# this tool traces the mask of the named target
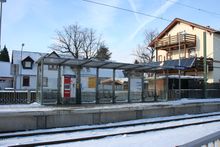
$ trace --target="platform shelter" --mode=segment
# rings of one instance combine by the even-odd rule
[[[62,56],[53,52],[41,57],[37,62],[37,89],[36,87],[37,95],[37,99],[39,103],[44,104],[60,104],[71,103],[80,104],[85,102],[90,103],[105,103],[104,99],[108,99],[107,103],[130,102],[137,102],[154,101],[158,100],[156,80],[156,73],[161,70],[165,71],[176,68],[175,63],[163,62],[154,62],[143,64],[137,64],[125,63],[109,61],[103,61],[92,59],[75,59],[71,57],[67,56]],[[87,91],[83,91],[83,81],[86,81],[84,75],[82,78],[82,73],[83,69],[95,69],[95,75],[93,78],[89,78],[90,82],[93,81],[94,88]],[[57,67],[56,74],[52,74],[57,77],[52,79],[56,83],[55,89],[50,89],[50,87],[45,87],[44,85],[46,76],[50,76],[47,70],[46,66]],[[126,75],[127,80],[124,81],[124,87],[123,91],[117,91],[116,86],[121,83],[116,79],[116,71],[118,70],[123,71]],[[147,87],[147,82],[145,78],[146,73],[150,73],[154,74],[154,90],[149,91]],[[100,69],[107,69],[111,70],[112,74],[111,80],[106,79],[101,82],[100,77]],[[162,100],[166,100],[168,97],[168,76],[166,71],[165,89],[161,98]],[[187,67],[185,68],[192,66],[194,59],[191,59],[186,61],[182,60],[182,66]],[[107,90],[100,88],[100,84],[106,83],[111,84],[111,88]],[[72,70],[74,74],[66,74],[65,71],[67,68]],[[83,97],[88,97],[87,101],[83,101]],[[75,94],[71,96],[71,92]],[[49,80],[46,82],[50,82]],[[88,77],[87,80],[88,83]]]

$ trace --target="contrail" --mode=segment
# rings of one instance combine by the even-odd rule
[[[153,15],[157,17],[158,17],[165,12],[167,12],[165,11],[179,0],[175,0],[171,2],[167,1],[166,2],[165,4],[160,7],[160,8],[155,11]],[[156,19],[157,18],[150,18],[148,19],[140,25],[139,26],[134,32],[134,33],[130,35],[129,40],[130,41],[134,39],[135,37],[140,31],[141,30],[148,24]]]
[[[136,6],[134,2],[132,1],[134,0],[128,0],[129,3],[133,11],[137,12]],[[136,19],[139,24],[141,21],[136,13],[134,13]]]

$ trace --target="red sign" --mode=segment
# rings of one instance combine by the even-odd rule
[[[64,97],[70,97],[70,90],[64,90]]]
[[[71,82],[71,78],[69,77],[64,77],[64,84],[70,84]]]

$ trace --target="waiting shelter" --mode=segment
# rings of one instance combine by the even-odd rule
[[[109,61],[103,61],[92,59],[75,59],[71,57],[67,56],[59,55],[53,52],[44,56],[43,56],[37,60],[37,89],[36,87],[37,95],[37,99],[39,103],[44,104],[60,104],[71,103],[80,104],[85,102],[90,103],[94,103],[98,104],[108,102],[106,103],[129,102],[136,102],[153,101],[157,98],[156,89],[156,82],[153,90],[149,91],[147,87],[147,83],[144,78],[146,73],[155,73],[154,80],[156,81],[156,73],[162,69],[166,71],[167,70],[178,68],[178,61],[170,63],[166,61],[167,62],[154,62],[142,64],[137,64],[125,63]],[[52,75],[57,77],[52,79],[56,83],[55,89],[50,89],[50,87],[44,87],[45,77],[52,77],[45,66],[53,66],[57,67],[56,74]],[[111,70],[112,74],[111,80],[106,79],[102,80],[100,78],[100,69],[106,69]],[[190,68],[193,64],[195,60],[194,58],[185,60],[183,58],[180,66],[186,68]],[[116,78],[116,71],[119,70],[126,74],[127,79],[123,82],[119,82]],[[95,76],[89,77],[82,76],[83,69],[95,69]],[[105,84],[107,83],[111,83],[110,89],[102,89],[100,84]],[[124,86],[123,90],[116,91],[116,86],[120,84]],[[92,88],[89,87],[85,88],[83,87],[85,80]],[[162,97],[166,100],[167,98],[167,89]],[[71,74],[65,71],[67,69],[72,70]],[[48,79],[47,82],[51,82]]]

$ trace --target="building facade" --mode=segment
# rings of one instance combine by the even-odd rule
[[[0,61],[0,69],[1,67],[0,74],[0,90],[3,90],[8,88],[12,88],[13,78],[11,75],[11,71],[10,66],[11,68],[10,64],[12,63],[8,62],[4,62]]]
[[[220,55],[219,57],[220,51],[220,32],[208,26],[204,26],[187,21],[182,19],[176,18],[148,45],[155,49],[155,61],[163,61],[183,59],[192,58],[196,58],[194,65],[189,69],[181,73],[182,75],[191,76],[203,76],[204,70],[204,50],[206,51],[207,65],[207,77],[209,83],[216,82],[220,81],[220,68]],[[173,72],[168,74],[177,74],[179,71],[171,71]],[[204,44],[206,44],[206,48],[204,48]]]
[[[49,53],[51,54],[44,53],[25,51],[12,50],[12,60],[11,67],[12,71],[10,76],[14,78],[13,87],[16,89],[21,89],[34,90],[36,89],[37,79],[37,66],[36,61],[40,58],[44,56],[57,57],[61,56],[61,57],[65,55],[62,55],[59,55],[55,52]],[[51,89],[49,90],[57,89],[58,67],[57,65],[44,65],[44,69],[43,82],[44,89]],[[82,82],[82,89],[87,91],[94,90],[95,86],[92,82],[96,75],[96,70],[91,68],[85,68],[81,70]],[[71,67],[67,66],[63,66],[61,70],[61,75],[64,76],[69,76],[67,75],[73,76],[75,75],[75,71]],[[103,80],[107,78],[112,77],[112,71],[107,69],[103,69],[101,70],[100,71],[100,76]],[[123,73],[119,71],[115,73],[117,77],[123,77]],[[68,55],[66,55],[65,54],[66,59]],[[73,58],[70,55],[69,58]]]

